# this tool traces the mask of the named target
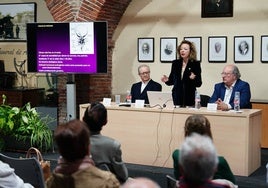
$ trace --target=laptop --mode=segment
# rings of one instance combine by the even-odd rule
[[[172,96],[172,93],[170,92],[153,91],[147,91],[147,93],[149,101],[149,107],[154,108],[154,107],[163,108],[168,108],[173,109],[174,107]]]

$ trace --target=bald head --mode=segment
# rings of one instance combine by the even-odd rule
[[[139,177],[137,178],[133,178],[126,181],[121,188],[160,188],[160,187],[157,183],[152,180],[148,178],[143,177]]]

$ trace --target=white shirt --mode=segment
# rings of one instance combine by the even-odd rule
[[[233,84],[229,89],[226,85],[225,87],[226,87],[224,99],[224,103],[229,104],[231,95],[232,94],[233,86]]]
[[[235,85],[236,81],[229,87],[225,85],[226,91],[225,89],[224,103],[226,103],[228,105],[228,109],[231,109],[232,108],[230,104],[228,103],[230,103],[230,99],[232,94],[234,85]]]
[[[150,80],[146,82],[142,82],[141,87],[141,93],[142,93],[144,89],[147,85]]]

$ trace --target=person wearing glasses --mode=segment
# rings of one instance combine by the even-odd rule
[[[187,40],[183,40],[178,47],[177,51],[179,55],[179,59],[172,61],[172,65],[171,70],[169,76],[163,75],[161,79],[162,82],[169,86],[173,85],[172,93],[173,101],[174,105],[179,107],[194,106],[195,102],[195,94],[196,88],[202,86],[201,71],[201,67],[200,62],[196,60],[196,51],[195,47],[193,43]]]
[[[251,95],[250,86],[248,82],[243,81],[240,79],[241,75],[239,70],[238,67],[233,64],[231,64],[225,66],[221,74],[222,78],[222,82],[220,83],[215,84],[214,89],[214,91],[209,101],[211,103],[217,103],[217,109],[220,110],[226,111],[234,108],[234,96],[236,91],[240,92],[240,108],[252,108],[251,101],[250,103]]]
[[[143,100],[145,101],[145,104],[149,104],[148,96],[147,95],[147,91],[162,91],[162,85],[157,82],[153,81],[150,77],[150,67],[147,65],[143,64],[138,67],[138,75],[140,76],[141,80],[142,81],[133,84],[131,88],[131,102],[134,103],[135,103],[136,99]]]

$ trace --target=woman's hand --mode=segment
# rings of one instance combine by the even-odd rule
[[[165,75],[164,74],[161,78],[161,81],[165,83],[166,82],[168,81],[168,77]]]
[[[189,77],[190,79],[194,80],[196,76],[192,71]]]

